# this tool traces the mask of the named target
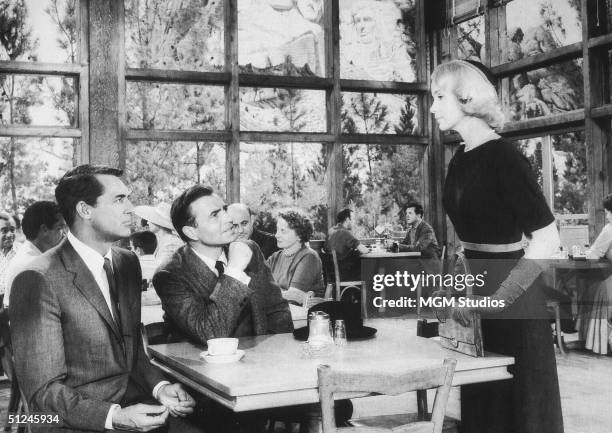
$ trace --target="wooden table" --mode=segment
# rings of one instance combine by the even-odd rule
[[[208,364],[198,357],[203,348],[186,342],[150,346],[150,351],[154,359],[154,363],[179,381],[236,412],[318,402],[317,383],[317,365],[324,364],[349,370],[400,371],[413,367],[441,364],[444,358],[450,357],[458,360],[453,385],[459,385],[512,378],[506,368],[515,361],[512,357],[490,354],[481,358],[474,358],[441,348],[437,341],[414,336],[414,327],[410,327],[408,321],[395,319],[374,319],[365,323],[378,329],[377,335],[373,339],[348,343],[346,347],[324,358],[309,358],[302,355],[301,342],[295,340],[291,334],[282,334],[241,338],[239,348],[246,351],[245,357],[239,362],[231,364]],[[359,396],[354,394],[339,394],[337,398],[347,398]]]
[[[395,312],[388,312],[386,307],[376,307],[371,303],[375,296],[385,299],[389,298],[389,292],[385,289],[379,292],[374,291],[373,286],[373,279],[376,274],[382,275],[393,274],[397,271],[401,272],[406,271],[417,274],[421,272],[422,266],[420,259],[422,253],[418,252],[407,252],[395,253],[379,251],[373,251],[369,253],[361,255],[361,280],[365,282],[365,297],[363,298],[365,302],[364,313],[364,317],[379,316],[399,315],[407,311],[398,308]],[[420,287],[417,287],[416,298],[420,297]],[[406,291],[402,293],[407,296],[415,292]],[[420,315],[420,307],[417,302],[417,315]],[[403,292],[399,289],[395,289],[390,292]]]

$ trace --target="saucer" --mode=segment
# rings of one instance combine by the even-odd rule
[[[238,349],[235,354],[229,355],[209,355],[207,351],[200,352],[200,358],[204,359],[207,362],[213,364],[220,364],[231,363],[239,361],[245,355],[245,351]]]

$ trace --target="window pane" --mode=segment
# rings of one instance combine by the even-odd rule
[[[274,232],[275,228],[271,218],[273,212],[284,207],[299,207],[310,215],[315,226],[315,234],[312,239],[324,239],[327,231],[327,192],[325,182],[327,159],[324,145],[317,143],[241,143],[240,154],[241,201],[245,203],[260,215],[261,230]]]
[[[130,198],[134,204],[155,204],[161,201],[171,202],[185,189],[198,183],[211,186],[218,195],[225,197],[225,143],[195,142],[134,142],[127,143],[126,168],[126,177],[132,193]]]
[[[179,2],[160,0],[125,0],[125,53],[128,67],[204,71],[221,71],[224,66],[224,8],[222,0],[208,1],[190,0]]]
[[[399,134],[416,135],[421,133],[420,116],[420,105],[416,96],[412,95],[343,92],[342,109],[342,128],[344,134]]]
[[[510,88],[510,106],[506,107],[507,120],[520,120],[560,113],[582,108],[584,103],[584,97],[582,71],[582,58],[515,75],[512,77],[509,84]]]
[[[377,145],[353,144],[343,146],[344,164],[343,174],[344,178],[344,202],[354,210],[353,219],[353,231],[357,237],[367,237],[376,236],[375,227],[389,225],[391,230],[403,230],[405,223],[401,215],[403,207],[412,201],[423,202],[423,181],[424,173],[423,160],[425,147],[408,145]]]
[[[2,23],[2,36],[0,40],[0,60],[34,61],[60,63],[66,62],[71,63],[78,61],[78,36],[79,32],[77,28],[78,0],[26,0],[24,1],[4,1],[0,3],[0,19]]]
[[[551,179],[553,186],[553,195],[554,213],[558,215],[571,214],[585,214],[589,211],[587,205],[589,193],[589,188],[587,178],[586,151],[584,132],[574,132],[550,136],[550,142],[552,153],[552,173],[543,172],[543,147],[548,145],[548,137],[536,137],[518,141],[519,148],[527,157],[530,161],[535,174],[541,187],[543,186],[545,178]]]
[[[340,0],[340,56],[341,78],[387,81],[399,81],[412,82],[416,80],[415,60],[416,54],[416,14],[416,2],[409,0],[390,1],[366,0],[357,1],[351,0]]]
[[[240,122],[242,130],[258,131],[309,132],[326,132],[326,122],[325,118],[326,108],[325,92],[313,90],[260,88],[241,88],[240,97]]]
[[[224,129],[224,88],[220,86],[187,85],[140,82],[127,82],[127,121],[130,128],[143,129],[172,129],[195,130],[219,130]]]
[[[484,16],[480,15],[467,21],[465,21],[457,25],[457,33],[458,43],[457,58],[465,60],[466,59],[483,61],[485,56],[485,35]]]
[[[0,100],[0,112],[2,125],[64,126],[76,126],[77,122],[75,109],[77,98],[75,87],[75,82],[73,78],[53,76],[0,74],[0,83],[2,87],[2,96]]]
[[[249,72],[282,75],[301,76],[325,76],[324,28],[323,23],[324,0],[267,0],[238,0],[238,60],[243,72]]]
[[[581,2],[570,0],[513,0],[506,5],[506,16],[508,40],[505,61],[512,62],[528,56],[544,53],[563,46],[582,41],[582,28],[579,13]]]
[[[58,138],[40,137],[0,137],[0,160],[3,166],[0,177],[0,208],[14,214],[21,214],[29,205],[38,200],[51,200],[55,201],[54,192],[57,182],[64,173],[73,166],[73,161],[77,160],[79,140]]]

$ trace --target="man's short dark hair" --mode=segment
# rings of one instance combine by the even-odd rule
[[[135,249],[140,247],[144,254],[153,254],[157,248],[157,239],[154,233],[145,229],[144,231],[135,232],[130,235],[130,239]]]
[[[183,233],[183,227],[188,226],[195,226],[195,218],[191,213],[190,205],[199,198],[209,196],[213,194],[212,188],[200,185],[196,185],[189,188],[179,195],[173,202],[171,208],[171,217],[172,223],[176,231],[184,242],[193,241]]]
[[[121,177],[124,171],[107,166],[85,164],[76,167],[66,172],[59,182],[55,190],[55,196],[61,212],[68,226],[72,227],[76,217],[76,204],[82,201],[91,206],[96,206],[97,198],[105,192],[103,186],[95,175],[109,175]]]
[[[407,204],[405,208],[405,210],[409,209],[410,208],[414,208],[416,214],[421,216],[421,218],[424,214],[424,210],[423,207],[420,203],[416,202],[412,202],[408,204]]]
[[[603,203],[604,208],[609,211],[612,212],[612,194],[609,194],[604,198]]]
[[[60,220],[60,208],[56,203],[49,201],[37,201],[31,205],[25,210],[22,221],[22,230],[27,240],[31,241],[35,240],[38,235],[42,225],[50,229]]]
[[[341,224],[346,220],[350,218],[351,218],[351,210],[347,208],[346,208],[342,210],[337,214],[337,223],[340,224]]]

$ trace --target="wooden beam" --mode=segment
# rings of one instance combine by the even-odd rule
[[[231,131],[196,131],[174,130],[155,130],[129,129],[126,132],[126,140],[131,141],[135,140],[142,141],[195,141],[218,142],[223,142],[231,140],[232,136]]]
[[[506,136],[514,136],[520,133],[527,133],[531,134],[546,133],[555,127],[578,127],[582,125],[585,117],[583,108],[559,114],[506,123],[500,133]]]
[[[604,93],[609,77],[609,70],[607,66],[607,59],[602,55],[596,55],[601,49],[593,50],[587,42],[583,48],[583,70],[585,125],[585,135],[587,170],[587,180],[589,187],[588,213],[589,217],[589,240],[593,241],[605,224],[605,218],[602,200],[609,191],[609,176],[611,167],[606,165],[603,161],[608,161],[606,145],[606,130],[591,116],[593,108],[598,107],[609,101],[604,100]],[[582,35],[584,41],[588,41],[591,36],[596,36],[599,31],[597,24],[597,9],[599,5],[599,0],[583,0],[581,4],[583,21]]]
[[[89,68],[88,64],[89,60],[89,22],[88,18],[89,14],[89,0],[79,0],[77,28],[79,29],[78,36],[78,61],[81,65],[78,81],[78,99],[77,103],[78,125],[81,130],[81,138],[78,143],[75,143],[75,155],[73,158],[73,164],[77,165],[90,162],[90,117],[89,108],[90,104],[89,91]]]
[[[402,145],[427,145],[430,141],[428,137],[418,136],[413,136],[389,134],[342,134],[339,141],[344,144],[379,144]]]
[[[426,82],[414,83],[364,80],[340,79],[340,85],[342,92],[364,92],[387,93],[395,93],[399,94],[414,93],[425,93],[429,91],[429,89]]]
[[[240,86],[278,88],[296,88],[303,89],[326,90],[330,89],[332,86],[332,82],[330,78],[314,77],[273,76],[269,75],[249,74],[241,73],[243,74],[239,74],[239,80]]]
[[[608,117],[612,116],[612,104],[606,104],[598,107],[592,108],[591,107],[590,113],[590,117],[595,118],[601,118]]]
[[[611,48],[612,46],[612,33],[611,33],[600,36],[591,38],[588,41],[588,48]]]
[[[119,24],[120,2],[113,0],[98,0],[89,2],[89,45],[90,51],[89,74],[89,100],[90,126],[90,158],[91,163],[104,164],[117,167],[120,163],[119,156],[119,147],[121,139],[119,124],[119,72],[125,59],[119,57],[121,50],[119,46],[121,42]]]
[[[0,136],[38,137],[46,137],[69,138],[81,138],[82,133],[80,129],[65,127],[43,127],[21,126],[0,126]]]
[[[291,142],[304,143],[311,142],[315,143],[334,142],[335,137],[333,134],[321,133],[310,133],[288,132],[269,132],[247,131],[240,131],[240,140],[243,142]]]
[[[492,73],[498,77],[505,77],[517,74],[521,72],[542,68],[552,64],[581,57],[583,53],[583,46],[582,42],[579,42],[555,49],[545,53],[526,57],[513,63],[507,63],[491,68]]]
[[[0,74],[12,74],[35,75],[48,75],[71,76],[78,76],[81,71],[81,65],[77,63],[49,63],[29,62],[7,61],[0,61]]]
[[[226,199],[228,203],[240,202],[240,101],[238,53],[238,0],[224,0],[224,8],[225,40],[224,40],[226,72],[230,74],[230,82],[225,88],[225,109],[226,125],[231,135],[226,147]]]
[[[344,204],[344,198],[343,183],[344,179],[343,166],[344,159],[343,146],[340,138],[342,130],[341,118],[342,106],[342,96],[340,80],[340,33],[339,0],[329,0],[324,3],[325,55],[326,77],[331,78],[333,85],[326,93],[327,132],[334,136],[334,141],[326,146],[327,154],[326,183],[328,194],[327,211],[328,229],[335,224],[335,217]]]
[[[190,71],[168,70],[149,69],[139,68],[130,68],[126,70],[126,80],[131,81],[165,82],[172,83],[210,85],[228,85],[230,82],[231,74],[227,72],[202,72]]]

